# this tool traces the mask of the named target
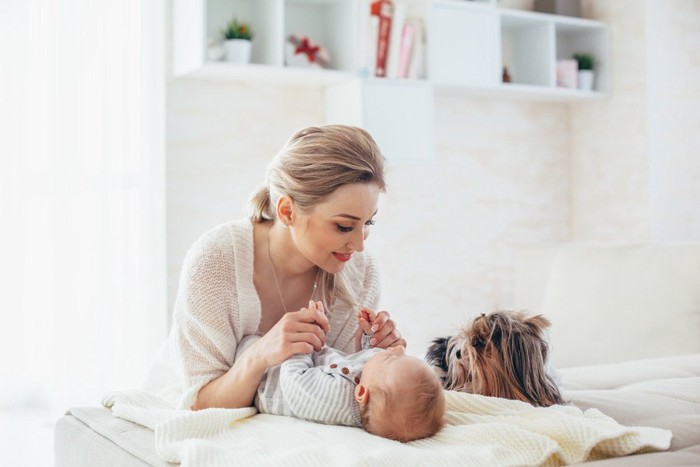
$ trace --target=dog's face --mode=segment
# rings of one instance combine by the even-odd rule
[[[520,312],[498,311],[487,315],[482,315],[476,318],[458,334],[452,337],[436,339],[430,347],[426,358],[433,366],[442,371],[443,385],[445,389],[525,401],[538,406],[547,406],[563,402],[558,388],[546,371],[548,347],[542,331],[551,325],[542,315],[530,316]]]

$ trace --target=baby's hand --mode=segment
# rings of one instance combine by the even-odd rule
[[[377,313],[368,308],[363,308],[357,313],[358,327],[355,338],[355,347],[356,351],[362,350],[362,338],[363,334],[370,336],[372,336],[376,330],[372,329],[375,321],[377,318]]]

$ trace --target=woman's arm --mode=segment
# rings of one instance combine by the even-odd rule
[[[322,312],[310,301],[310,308],[304,308],[298,311],[285,314],[278,323],[244,352],[240,356],[226,373],[208,383],[200,389],[192,409],[197,410],[214,407],[227,408],[238,408],[251,406],[259,384],[267,368],[280,364],[292,355],[311,352],[322,348],[325,343],[325,332],[329,330],[328,320]]]
[[[242,354],[227,373],[211,381],[200,389],[192,410],[198,410],[215,407],[224,408],[239,408],[251,406],[259,384],[267,368],[255,352],[250,352],[256,344],[252,345],[250,349]]]

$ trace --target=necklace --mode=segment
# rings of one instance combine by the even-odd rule
[[[285,313],[285,315],[288,311],[283,298],[277,277],[276,275],[274,263],[271,256],[270,241],[270,233],[271,227],[267,231],[268,246],[268,255],[272,269],[273,277],[278,293],[279,297]],[[320,267],[318,269],[312,290],[310,300],[313,300],[317,287],[317,284],[320,273]]]

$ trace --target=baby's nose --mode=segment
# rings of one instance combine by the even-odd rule
[[[399,355],[404,355],[405,353],[405,347],[401,345],[391,347],[392,353]]]

